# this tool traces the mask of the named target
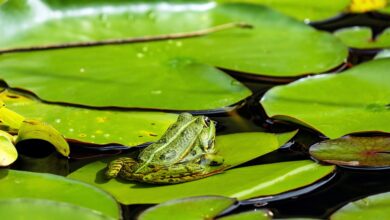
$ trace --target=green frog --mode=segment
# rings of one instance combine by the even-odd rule
[[[223,158],[217,154],[214,146],[215,138],[215,122],[204,116],[193,116],[188,113],[183,113],[178,116],[177,121],[171,125],[158,141],[150,145],[142,150],[136,159],[123,157],[115,160],[110,163],[106,172],[107,178],[113,178],[118,175],[126,180],[130,180],[155,184],[172,184],[190,181],[206,177],[223,171]]]

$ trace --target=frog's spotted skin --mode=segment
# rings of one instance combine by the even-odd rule
[[[189,181],[206,177],[223,171],[224,167],[220,166],[223,162],[223,158],[215,154],[214,144],[215,136],[215,123],[204,116],[193,116],[188,113],[182,113],[178,118],[176,122],[170,126],[160,140],[144,149],[140,154],[136,160],[129,158],[120,158],[111,162],[106,173],[107,178],[112,178],[118,175],[124,179],[150,183],[165,184],[179,183]]]

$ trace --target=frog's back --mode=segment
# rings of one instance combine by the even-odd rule
[[[150,164],[157,165],[171,164],[179,161],[188,153],[187,151],[191,149],[187,146],[194,145],[198,135],[201,131],[203,127],[197,126],[193,126],[194,123],[196,123],[197,118],[188,113],[180,114],[176,123],[172,124],[162,136],[161,139],[149,146],[143,151],[140,153],[139,158],[140,161]]]

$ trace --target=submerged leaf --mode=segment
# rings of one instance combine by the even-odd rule
[[[60,133],[50,125],[36,120],[24,120],[19,129],[17,138],[16,142],[32,139],[38,139],[46,141],[53,145],[58,152],[64,156],[69,156],[70,151],[68,143],[66,141]]]
[[[327,140],[316,144],[310,147],[310,154],[315,158],[319,160],[334,164],[341,165],[365,167],[377,167],[390,166],[390,137],[355,137],[351,136],[332,140]]]
[[[17,151],[14,145],[13,136],[5,132],[0,130],[0,166],[7,166],[11,164],[17,159],[18,155]]]
[[[390,58],[366,62],[346,71],[341,74],[314,76],[305,78],[287,85],[274,87],[267,92],[263,97],[261,102],[268,116],[278,119],[286,120],[304,125],[317,130],[331,138],[337,138],[355,132],[373,131],[390,132],[390,125],[388,122],[390,119],[390,88],[389,84],[390,78],[388,71],[390,63]]]
[[[138,218],[138,220],[170,219],[195,220],[213,219],[219,214],[234,204],[237,200],[220,196],[205,196],[203,197],[193,197],[181,199],[174,200],[163,203],[150,208],[144,211]]]
[[[118,219],[103,214],[94,210],[78,206],[68,203],[59,202],[48,200],[37,199],[21,198],[16,199],[0,199],[0,219],[46,219],[67,220],[72,219],[95,220],[113,220]]]
[[[330,217],[331,220],[353,220],[360,219],[369,220],[386,219],[390,218],[389,206],[390,208],[390,192],[373,195],[350,203],[338,210],[333,214]]]
[[[68,203],[93,210],[97,213],[101,213],[118,220],[120,212],[119,207],[115,200],[109,195],[103,191],[95,187],[81,182],[50,174],[43,174],[21,171],[2,169],[0,172],[0,188],[4,189],[0,195],[0,200],[7,199],[25,198],[36,199],[42,199]]]

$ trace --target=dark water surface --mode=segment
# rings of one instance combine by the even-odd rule
[[[293,191],[268,199],[262,199],[251,201],[243,201],[233,212],[266,208],[272,210],[276,218],[293,217],[305,217],[326,218],[333,212],[348,202],[373,194],[390,191],[390,169],[374,170],[362,170],[343,167],[338,167],[336,172],[313,186]],[[213,119],[218,122],[217,129],[217,135],[239,132],[255,131],[272,132],[282,132],[300,129],[296,137],[284,146],[278,150],[248,162],[240,166],[245,166],[295,160],[310,159],[308,152],[310,145],[325,139],[322,135],[303,127],[279,121],[268,119],[259,103],[262,96],[268,89],[280,84],[284,84],[295,79],[289,78],[276,80],[272,82],[265,82],[261,76],[256,79],[244,74],[226,71],[231,75],[243,83],[253,91],[254,95],[249,98],[236,110],[226,113],[205,112]],[[28,142],[29,147],[24,143],[18,144],[18,150],[21,155],[17,162],[13,165],[13,168],[41,172],[46,172],[65,175],[88,163],[101,158],[122,153],[137,153],[138,148],[123,151],[114,147],[97,148],[93,146],[80,146],[76,144],[71,144],[71,159],[60,158],[49,144],[41,141]],[[380,15],[373,13],[369,13],[361,15],[353,15],[343,16],[324,22],[311,24],[319,30],[332,31],[342,27],[361,25],[373,27],[374,33],[379,33],[385,28],[390,26],[390,17]],[[371,59],[379,50],[357,50],[351,49],[349,58],[348,65],[341,65],[338,71]],[[132,219],[150,205],[132,205],[130,206],[122,206],[124,219]]]

